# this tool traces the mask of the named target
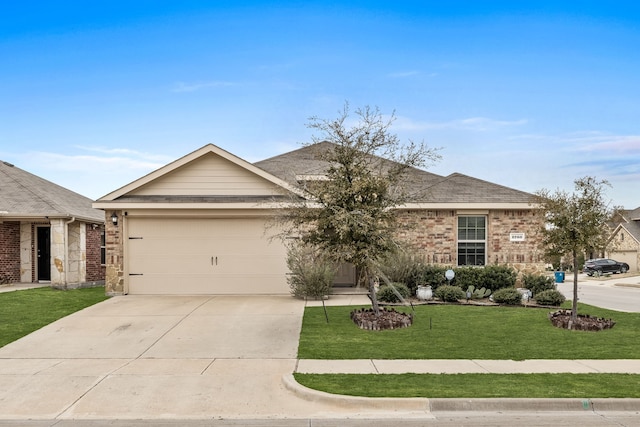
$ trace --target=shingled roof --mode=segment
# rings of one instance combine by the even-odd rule
[[[19,219],[24,218],[75,218],[89,222],[103,223],[105,218],[102,210],[92,208],[92,200],[86,197],[44,179],[23,170],[9,163],[0,161],[0,219],[7,218]]]
[[[468,176],[459,173],[443,176],[415,168],[410,168],[405,177],[405,184],[411,193],[419,195],[414,203],[458,204],[462,203],[477,204],[529,203],[534,199],[532,194]],[[328,142],[320,142],[287,153],[254,163],[254,165],[276,176],[292,185],[300,185],[300,178],[306,176],[323,176],[329,165],[326,161],[318,160],[318,154],[324,150],[331,149],[334,145]],[[390,160],[377,158],[385,163]]]

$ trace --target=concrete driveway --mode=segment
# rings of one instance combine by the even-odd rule
[[[304,400],[285,388],[282,377],[295,371],[297,346],[305,302],[288,297],[178,296],[124,296],[113,298],[62,319],[0,349],[0,420],[129,419],[182,419],[320,417],[336,410],[331,405]]]

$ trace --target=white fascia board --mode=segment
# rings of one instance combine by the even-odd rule
[[[536,206],[528,203],[408,203],[397,207],[397,209],[410,210],[494,210],[498,209],[515,210],[527,210],[536,209]]]
[[[94,202],[94,208],[114,210],[140,209],[147,210],[188,210],[217,210],[240,209],[280,209],[289,207],[291,205],[284,203],[271,202],[263,203],[129,203],[107,202]]]

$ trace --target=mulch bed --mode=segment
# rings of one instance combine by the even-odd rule
[[[571,310],[560,310],[558,311],[549,313],[548,317],[553,325],[560,328],[587,331],[599,331],[612,328],[617,323],[611,319],[606,319],[588,315],[582,315],[578,314],[576,321],[570,325],[571,319]]]
[[[361,329],[374,330],[380,330],[404,328],[411,326],[413,322],[413,314],[410,314],[399,312],[394,309],[385,307],[380,309],[380,315],[377,316],[372,308],[366,308],[353,310],[351,313],[351,318]]]

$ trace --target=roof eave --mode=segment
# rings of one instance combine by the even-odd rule
[[[0,213],[0,222],[5,221],[22,221],[26,220],[28,221],[39,220],[62,219],[68,220],[73,219],[84,222],[91,223],[105,223],[104,219],[100,219],[81,215],[70,214],[59,214],[57,213],[44,215],[40,214],[20,213]]]

